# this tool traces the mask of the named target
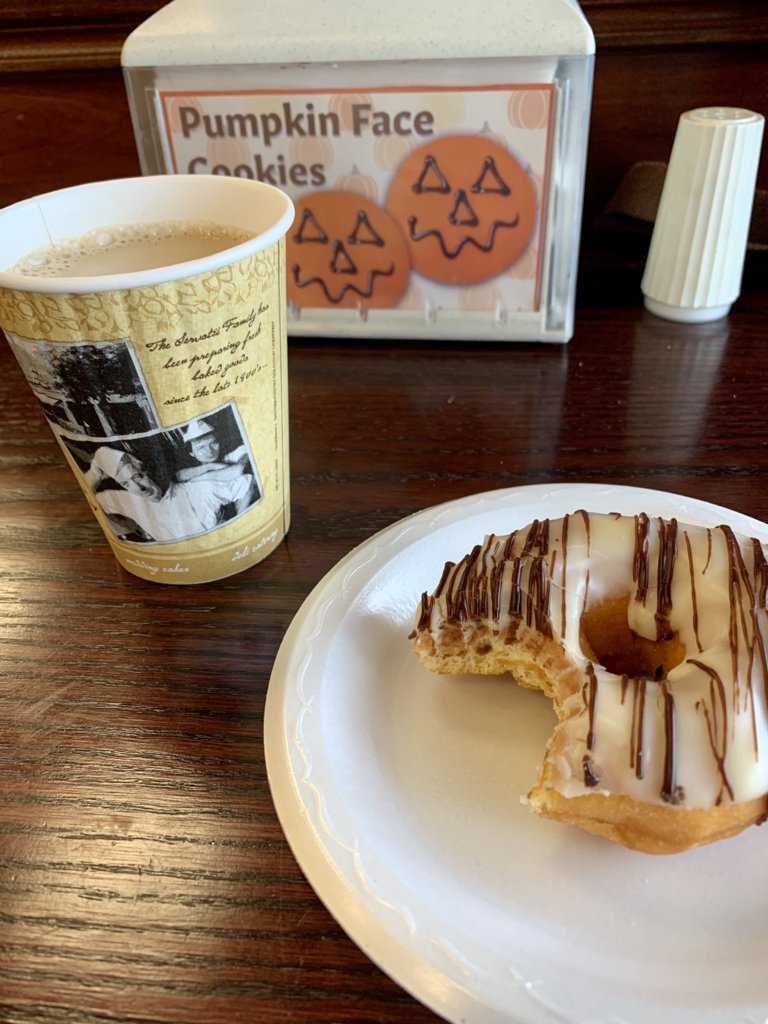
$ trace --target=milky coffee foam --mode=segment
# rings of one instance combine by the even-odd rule
[[[64,239],[30,252],[11,268],[10,272],[26,276],[61,277],[90,277],[137,272],[202,258],[247,241],[254,235],[243,229],[211,222],[182,220],[158,222],[97,228],[78,238]]]

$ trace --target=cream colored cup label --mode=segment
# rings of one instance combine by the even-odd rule
[[[288,423],[283,239],[270,248],[217,271],[156,286],[84,295],[0,291],[0,324],[120,563],[138,576],[162,582],[195,583],[226,577],[262,559],[283,539],[289,523]]]

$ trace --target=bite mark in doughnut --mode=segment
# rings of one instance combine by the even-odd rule
[[[708,528],[670,519],[577,512],[559,519],[537,521],[507,536],[488,536],[458,563],[448,562],[434,593],[423,595],[411,641],[423,666],[436,673],[512,674],[518,683],[551,697],[558,720],[527,801],[534,811],[647,853],[674,853],[734,835],[768,816],[768,561],[761,541],[738,535],[727,525]]]

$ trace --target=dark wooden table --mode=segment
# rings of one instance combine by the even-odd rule
[[[193,588],[164,587],[135,579],[117,566],[6,344],[2,345],[0,381],[0,603],[0,1020],[14,1024],[102,1024],[109,1022],[216,1024],[420,1024],[438,1020],[375,967],[338,927],[301,873],[280,830],[266,776],[262,721],[271,667],[285,630],[313,586],[353,547],[410,512],[479,491],[547,481],[630,484],[677,492],[768,520],[768,470],[765,264],[758,261],[748,271],[743,296],[726,321],[697,327],[673,326],[642,311],[636,269],[615,273],[607,261],[583,272],[576,336],[568,346],[290,341],[293,520],[288,539],[265,563],[225,582]]]

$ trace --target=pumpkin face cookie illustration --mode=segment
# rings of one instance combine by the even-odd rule
[[[457,135],[433,139],[409,155],[396,172],[388,195],[387,206],[408,240],[413,268],[433,280],[449,284],[473,284],[495,276],[512,265],[528,246],[535,228],[536,198],[533,186],[522,166],[510,152],[496,142],[481,136]]]
[[[408,249],[399,227],[386,211],[365,197],[345,191],[329,190],[308,195],[297,202],[294,224],[288,236],[288,298],[296,307],[385,308],[394,307],[407,288],[410,266]]]

